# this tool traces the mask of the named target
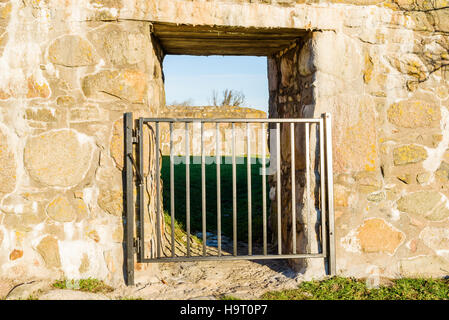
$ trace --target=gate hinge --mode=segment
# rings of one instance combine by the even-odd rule
[[[139,141],[139,131],[136,127],[136,129],[133,129],[132,138],[132,143],[137,144]]]
[[[135,239],[134,240],[134,244],[133,246],[136,253],[139,254],[140,252],[140,240],[141,239],[137,238]]]

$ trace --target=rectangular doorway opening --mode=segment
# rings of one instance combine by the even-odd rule
[[[255,118],[266,119],[268,112],[268,95],[267,58],[252,56],[210,56],[166,55],[163,64],[167,105],[160,117],[167,118],[215,119],[220,118]],[[232,145],[225,140],[232,135],[231,123],[205,123],[203,128],[206,137],[205,154],[205,187],[207,191],[204,195],[206,227],[203,231],[202,201],[190,201],[189,227],[187,227],[186,206],[186,172],[184,123],[173,123],[176,152],[174,162],[174,208],[176,241],[180,242],[187,232],[192,236],[192,244],[198,244],[201,250],[204,241],[211,248],[232,250],[233,231],[233,214]],[[251,241],[256,252],[262,254],[263,230],[263,207],[270,208],[270,201],[267,191],[269,181],[265,180],[265,191],[263,191],[261,175],[262,165],[262,141],[266,140],[259,131],[262,125],[251,124],[250,156],[246,152],[246,125],[238,122],[235,126],[237,138],[236,155],[236,191],[239,196],[235,200],[237,225],[235,238],[240,242],[237,251],[249,251],[242,246],[249,241],[248,234],[251,229]],[[189,129],[190,157],[189,162],[190,196],[202,195],[201,136],[201,123],[192,123]],[[169,231],[171,227],[170,170],[170,154],[169,127],[165,124],[161,124],[162,136],[161,146],[162,160],[161,172],[164,218]],[[217,133],[221,136],[219,142],[212,141]],[[248,181],[251,181],[251,196],[248,196]],[[220,177],[217,177],[217,165],[220,161]],[[217,186],[220,190],[220,200],[217,204]],[[269,153],[265,152],[266,162],[269,167]],[[251,173],[248,179],[248,167]],[[265,205],[262,197],[265,193]],[[220,155],[217,160],[217,149]],[[272,236],[268,229],[268,237]],[[169,239],[167,246],[173,241]]]
[[[306,32],[302,30],[237,28],[210,26],[185,26],[160,23],[153,25],[153,34],[167,60],[172,55],[208,56],[212,55],[265,57],[267,64],[268,113],[258,110],[251,110],[242,105],[226,106],[220,99],[221,93],[232,92],[239,103],[240,87],[217,87],[215,94],[208,89],[201,107],[191,102],[197,97],[168,98],[168,103],[155,118],[139,118],[136,134],[140,188],[136,246],[139,263],[200,260],[243,259],[328,258],[327,239],[334,234],[329,229],[327,210],[332,211],[331,204],[326,202],[326,179],[331,179],[329,164],[330,118],[305,118],[301,103],[310,97],[310,90],[304,94],[299,65],[301,58],[299,53],[305,45]],[[146,134],[153,147],[148,148],[150,161],[154,161],[155,169],[145,181],[143,168]],[[312,236],[320,240],[321,245],[317,250],[308,245]],[[144,189],[151,190],[150,199],[145,199]],[[319,176],[319,184],[309,184],[315,176]],[[197,73],[199,68],[193,68],[192,73]],[[150,207],[157,208],[152,215]],[[307,208],[301,207],[306,200]],[[165,83],[170,81],[165,74]],[[191,81],[195,82],[194,74]]]

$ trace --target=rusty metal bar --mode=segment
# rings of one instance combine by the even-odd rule
[[[262,199],[262,212],[263,218],[262,216],[263,222],[263,254],[267,256],[267,214],[266,191],[266,143],[267,135],[265,129],[265,123],[263,123],[262,126],[262,138],[263,136],[262,143]]]
[[[332,119],[330,113],[326,113],[324,116],[326,136],[326,164],[327,168],[326,173],[327,196],[328,206],[328,237],[329,243],[327,256],[328,262],[328,272],[332,275],[336,275],[336,254],[335,250],[336,244],[335,245],[334,222],[334,207],[333,184],[333,170],[332,143]]]
[[[306,218],[307,234],[307,253],[311,253],[311,233],[310,204],[310,144],[309,129],[310,131],[309,123],[305,123],[305,145],[306,175],[306,214],[307,220]]]
[[[281,202],[281,166],[280,131],[280,123],[276,123],[276,160],[276,167],[277,165],[276,171],[277,177],[276,181],[277,191],[277,229],[278,249],[278,255],[282,254],[282,231],[281,207],[282,209]]]
[[[221,200],[221,177],[220,166],[221,162],[220,149],[220,142],[219,144],[220,139],[219,124],[217,121],[216,126],[216,168],[217,190],[217,239],[218,245],[217,243],[218,251],[218,256],[221,256]]]
[[[206,247],[207,241],[206,217],[206,182],[205,178],[206,174],[205,169],[205,162],[204,139],[204,124],[202,121],[201,126],[201,178],[202,200],[202,229],[203,251],[203,256],[206,256],[207,246]]]
[[[187,121],[185,124],[185,159],[186,165],[185,163],[186,169],[186,215],[187,249],[187,255],[189,258],[191,254],[190,251],[190,155],[189,132],[189,126]]]
[[[250,126],[248,122],[247,125],[247,178],[248,200],[248,255],[252,255],[252,196],[251,175],[251,147],[250,130]]]
[[[236,146],[235,127],[235,123],[232,123],[232,191],[233,213],[233,253],[235,257],[237,254],[237,204],[236,199],[237,201],[236,188],[236,158],[235,160],[236,152],[235,153]]]
[[[157,231],[156,229],[157,241],[157,257],[161,257],[161,247],[162,243],[161,234],[161,218],[160,183],[160,173],[159,150],[159,122],[156,122],[156,140],[155,144],[156,166],[156,206],[157,204],[156,213],[156,225]]]
[[[321,119],[319,124],[320,154],[320,185],[321,199],[320,204],[321,226],[321,242],[322,248],[321,253],[327,253],[326,218],[326,186],[325,177],[326,179],[325,165],[324,132],[324,119]]]
[[[171,223],[171,241],[172,257],[176,256],[175,255],[175,213],[174,190],[174,157],[173,130],[173,122],[170,122],[170,201]]]
[[[295,174],[296,170],[295,163],[295,124],[291,122],[290,126],[290,130],[291,142],[290,140],[291,148],[291,182],[292,196],[291,200],[292,210],[292,253],[296,255],[296,179]]]
[[[133,127],[132,119],[133,119],[132,113],[125,113],[124,118],[124,159],[125,181],[125,202],[126,218],[125,222],[126,238],[126,281],[127,285],[134,285],[134,218],[133,177],[133,168],[131,159],[133,155],[132,131]]]

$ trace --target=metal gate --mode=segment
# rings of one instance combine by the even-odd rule
[[[141,118],[133,121],[132,113],[124,113],[124,193],[127,284],[134,285],[135,254],[139,263],[173,262],[207,260],[239,260],[317,258],[325,259],[328,274],[336,275],[334,227],[331,114],[325,113],[320,118],[302,119],[297,118],[261,119],[209,119]],[[282,238],[282,215],[281,150],[281,125],[289,134],[290,150],[291,200],[291,208],[296,208],[296,175],[295,136],[299,126],[303,127],[305,155],[305,176],[304,191],[307,208],[307,239],[310,240],[310,222],[311,206],[317,214],[319,245],[318,252],[297,252],[297,236],[296,223],[291,223],[291,250],[283,253]],[[170,235],[171,239],[169,255],[162,251],[161,223],[164,215],[161,200],[161,174],[160,161],[154,161],[156,175],[151,188],[156,188],[156,199],[145,199],[144,158],[144,126],[150,125],[155,145],[154,155],[160,156],[161,124],[168,124],[170,159],[170,200],[169,217],[171,226]],[[251,126],[257,123],[261,128],[265,140],[270,128],[270,158],[277,159],[270,173],[275,175],[276,220],[275,240],[277,248],[268,245],[267,232],[267,153],[266,140],[261,143],[262,212],[252,212],[251,147]],[[185,172],[185,207],[186,246],[184,255],[175,254],[175,213],[174,176],[174,148],[173,129],[175,124],[183,128]],[[192,197],[190,187],[190,142],[192,135],[189,131],[194,124],[199,124],[201,136],[201,195],[193,195],[195,201],[201,201],[201,207],[202,229],[202,250],[192,255],[190,220],[192,213],[190,209]],[[206,191],[205,175],[205,124],[214,126],[215,135],[216,187],[216,231],[217,243],[215,253],[207,252],[207,232],[206,219]],[[232,246],[225,250],[222,246],[221,179],[220,165],[222,161],[219,142],[223,139],[231,142],[232,158]],[[246,127],[246,133],[247,195],[237,194],[236,181],[236,125]],[[145,210],[146,200],[156,201],[156,241],[154,253],[147,257],[145,251]],[[242,239],[237,239],[237,197],[248,197],[247,217],[248,221],[247,238],[244,254],[239,253],[238,246]],[[310,146],[311,136],[316,143],[314,149],[316,170],[312,173],[314,177],[319,177],[317,185],[320,189],[315,194],[319,204],[310,205],[312,192],[310,184],[311,176]],[[252,218],[258,214],[262,215],[263,240],[258,252],[254,249],[252,238]],[[220,126],[230,125],[229,134],[224,137],[220,137]],[[296,210],[291,210],[291,221],[297,221]]]

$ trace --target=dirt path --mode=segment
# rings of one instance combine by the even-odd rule
[[[124,289],[125,293],[132,296],[137,296],[147,299],[173,299],[218,298],[229,295],[243,299],[258,299],[265,291],[293,288],[297,286],[300,279],[297,273],[289,267],[286,260],[239,260],[235,261],[224,260],[220,261],[204,261],[169,263],[162,263],[158,265],[159,269],[158,275],[151,281],[140,282],[136,277],[136,287],[132,289],[128,288]],[[207,240],[207,253],[211,255],[218,255],[216,244],[216,236],[211,234]],[[223,236],[222,245],[222,254],[230,256],[233,248],[231,239]],[[192,255],[202,255],[202,245],[192,240]],[[238,242],[238,254],[246,254],[248,250],[246,243]],[[262,252],[260,245],[255,243],[253,247],[253,252]],[[185,255],[185,247],[181,246],[176,252]],[[276,251],[269,245],[268,252]]]
[[[205,261],[166,263],[157,264],[158,272],[151,271],[155,276],[148,277],[149,272],[141,271],[136,272],[136,285],[128,287],[123,283],[115,287],[114,291],[97,295],[90,293],[72,290],[58,290],[51,287],[51,282],[40,281],[30,282],[17,286],[7,294],[8,299],[53,299],[110,299],[139,298],[147,300],[200,299],[219,299],[224,296],[231,296],[243,299],[258,299],[263,293],[273,290],[291,289],[296,287],[302,279],[300,273],[299,275],[289,267],[286,260],[239,260],[235,261],[224,260],[220,261]],[[225,242],[223,254],[229,254],[232,250],[232,246]],[[201,251],[201,247],[194,245],[192,252],[198,255]],[[209,246],[207,248],[209,254],[217,250],[215,247]],[[239,244],[239,252],[247,250],[244,244]]]
[[[287,289],[296,287],[300,279],[293,270],[289,268],[285,260],[269,260],[265,261],[211,261],[175,263],[165,263],[159,265],[160,272],[150,280],[137,282],[135,286],[128,287],[122,283],[111,292],[98,294],[73,290],[66,290],[54,289],[51,285],[53,281],[29,281],[25,283],[10,283],[8,290],[3,292],[3,296],[8,299],[70,300],[121,299],[168,300],[178,299],[182,300],[193,299],[219,299],[224,296],[231,296],[243,299],[258,299],[265,291]]]
[[[290,269],[284,260],[268,260],[266,261],[208,261],[181,263],[165,263],[160,265],[159,281],[154,283],[143,283],[139,284],[129,292],[129,295],[142,297],[146,299],[193,299],[201,297],[216,298],[226,295],[230,295],[244,299],[254,299],[260,297],[265,291],[293,288],[298,285],[296,273]]]

